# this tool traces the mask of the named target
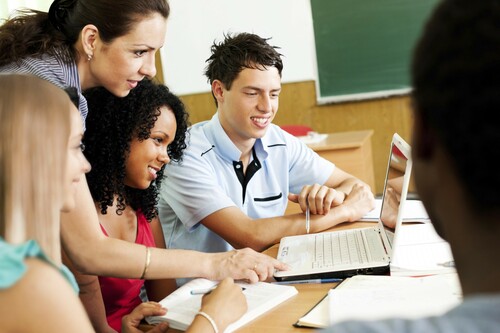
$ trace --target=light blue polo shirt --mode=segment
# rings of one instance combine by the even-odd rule
[[[216,113],[211,120],[192,125],[187,139],[188,144],[181,164],[173,163],[168,164],[165,169],[165,177],[160,189],[159,212],[167,248],[191,249],[206,252],[216,252],[232,250],[231,245],[200,223],[203,218],[223,208],[235,206],[252,219],[275,217],[283,215],[287,206],[289,192],[299,193],[303,186],[316,183],[324,184],[335,168],[334,164],[318,155],[298,139],[272,123],[263,138],[256,140],[253,151],[253,159],[248,166],[245,180],[241,171],[240,152],[223,130]]]

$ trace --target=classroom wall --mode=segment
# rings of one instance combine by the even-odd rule
[[[408,96],[404,96],[317,106],[315,82],[317,76],[313,26],[310,0],[255,0],[250,3],[242,0],[169,0],[171,8],[171,15],[168,21],[166,41],[157,63],[162,67],[158,74],[171,89],[186,103],[192,123],[209,119],[215,111],[215,105],[209,91],[210,87],[203,75],[206,60],[210,54],[210,46],[214,40],[220,41],[224,32],[237,32],[244,31],[256,33],[264,37],[272,37],[271,44],[281,46],[281,52],[284,56],[283,88],[280,98],[280,108],[274,123],[279,125],[288,124],[305,124],[322,133],[356,130],[374,129],[372,140],[376,188],[373,192],[382,193],[390,139],[395,131],[409,141],[412,122]]]

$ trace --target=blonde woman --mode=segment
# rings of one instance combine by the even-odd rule
[[[61,263],[60,222],[60,211],[67,212],[76,207],[76,187],[91,167],[82,153],[81,141],[83,134],[82,121],[77,110],[65,92],[44,80],[30,76],[16,75],[0,75],[0,304],[2,315],[2,330],[8,332],[94,332],[93,328],[77,296],[78,287],[73,276]],[[204,300],[201,310],[214,313],[214,321],[226,325],[240,317],[247,307],[240,288],[232,283],[230,279],[226,279],[214,294]],[[166,312],[157,303],[149,302],[141,305],[122,319],[122,332],[140,332],[137,327],[141,319],[148,315],[160,315]],[[199,315],[192,327],[211,325]],[[154,328],[151,332],[164,332],[168,327],[164,324]],[[217,316],[213,309],[220,311],[221,315]]]

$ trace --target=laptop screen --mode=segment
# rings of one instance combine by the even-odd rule
[[[383,224],[387,236],[392,248],[393,238],[395,230],[401,224],[402,218],[402,211],[408,188],[411,167],[410,146],[396,134],[392,142],[388,164],[383,196],[382,205],[380,213],[380,220]]]

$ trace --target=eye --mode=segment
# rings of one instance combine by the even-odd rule
[[[146,52],[147,54],[147,50],[137,50],[139,51],[135,51],[134,54],[139,57],[143,56]]]
[[[162,144],[164,140],[162,139],[164,138],[152,138],[154,137],[150,138],[156,143],[158,144]]]
[[[80,143],[78,147],[82,152],[85,150],[85,145],[82,143]]]

